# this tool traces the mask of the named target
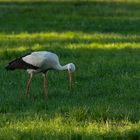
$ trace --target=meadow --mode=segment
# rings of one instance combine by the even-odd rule
[[[74,0],[70,1],[24,0],[0,0],[0,140],[52,140],[56,139],[65,140],[100,140],[109,139],[136,140],[140,139],[140,49],[140,0],[108,0],[78,1]],[[69,83],[68,72],[49,71],[47,81],[49,93],[48,100],[46,100],[43,85],[43,78],[41,74],[34,77],[31,84],[28,99],[25,95],[26,84],[29,76],[26,71],[17,70],[15,71],[6,71],[5,66],[12,60],[31,51],[36,51],[39,50],[45,50],[55,52],[59,57],[62,65],[71,62],[75,63],[76,67],[74,74],[74,79],[72,92],[70,94],[68,85]]]

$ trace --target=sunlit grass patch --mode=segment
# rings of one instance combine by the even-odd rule
[[[0,137],[1,139],[6,138],[15,139],[19,139],[23,138],[24,139],[28,137],[30,139],[42,138],[51,139],[55,138],[68,139],[77,138],[79,137],[83,139],[96,138],[96,139],[105,138],[113,138],[115,134],[116,139],[118,137],[123,138],[125,135],[125,138],[129,138],[129,135],[135,135],[139,136],[139,125],[133,124],[127,120],[123,120],[118,123],[118,122],[108,120],[99,122],[94,121],[88,121],[88,120],[84,123],[82,124],[73,119],[73,120],[69,119],[69,117],[61,117],[63,116],[57,114],[54,118],[49,119],[48,115],[44,116],[40,116],[40,114],[36,114],[36,115],[24,118],[25,119],[16,118],[20,120],[17,120],[16,123],[13,119],[13,122],[11,117],[11,122],[6,122],[5,126],[0,127],[0,133],[1,131]]]
[[[35,33],[29,34],[31,33],[26,33],[14,34],[16,33],[10,34],[0,34],[0,39],[1,43],[0,50],[1,54],[4,54],[6,50],[8,53],[16,51],[21,53],[24,52],[34,50],[46,50],[52,48],[57,48],[78,49],[82,48],[89,49],[94,49],[98,48],[103,49],[114,49],[133,48],[139,48],[140,46],[139,39],[140,39],[139,35],[124,35],[112,33],[113,34],[97,33],[92,33],[74,32],[47,32],[43,33]]]
[[[40,39],[49,40],[59,40],[57,41],[65,40],[63,41],[72,40],[78,40],[83,41],[81,40],[93,41],[104,42],[106,43],[110,41],[115,42],[113,41],[124,42],[138,42],[140,38],[140,36],[138,35],[133,34],[131,35],[125,35],[114,33],[99,33],[97,32],[93,33],[75,32],[48,32],[32,33],[28,33],[24,32],[26,33],[22,33],[16,34],[18,33],[7,34],[1,33],[0,36],[0,40],[3,41],[11,41],[15,40],[16,41],[21,40],[25,41],[29,39],[34,40],[42,40]]]
[[[119,50],[124,49],[138,49],[140,48],[139,35],[126,35],[111,33],[113,34],[97,33],[93,33],[73,32],[43,32],[41,33],[25,33],[15,34],[17,33],[9,34],[5,34],[1,33],[0,36],[0,42],[1,40],[0,49],[0,55],[1,61],[6,60],[13,59],[28,52],[40,50],[46,50],[55,52],[58,54],[65,55],[65,56],[70,54],[67,52],[71,52],[71,56],[75,57],[78,55],[73,51],[78,49],[81,53],[80,49],[86,50],[88,51],[92,50],[91,53],[92,55],[92,51],[99,49],[102,50],[110,50],[115,49]]]

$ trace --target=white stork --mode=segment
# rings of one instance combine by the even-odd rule
[[[39,73],[43,73],[44,79],[44,87],[46,95],[46,97],[48,96],[48,92],[46,83],[47,79],[47,74],[48,70],[57,70],[59,71],[68,70],[69,74],[70,88],[71,91],[72,83],[72,72],[76,71],[75,70],[75,65],[72,63],[67,64],[63,66],[60,65],[58,56],[56,54],[46,51],[34,51],[36,52],[29,53],[25,55],[10,62],[6,67],[7,70],[23,69],[28,71],[27,72],[30,74],[30,78],[29,78],[26,90],[26,96],[28,96],[29,86],[30,88],[30,83],[34,75]]]

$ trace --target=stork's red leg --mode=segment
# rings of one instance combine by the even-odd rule
[[[33,75],[31,74],[29,79],[28,82],[26,90],[26,96],[28,96],[29,86],[30,88],[30,83],[32,79]]]
[[[47,73],[45,73],[44,76],[44,88],[46,95],[46,97],[48,97],[48,93],[47,84]]]

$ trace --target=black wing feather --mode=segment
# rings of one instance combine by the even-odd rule
[[[25,55],[18,58],[10,62],[9,63],[5,68],[8,70],[22,69],[26,69],[24,70],[29,69],[34,69],[35,70],[39,68],[40,67],[35,66],[25,62],[25,60],[24,62],[22,58],[24,58],[22,57],[32,54],[30,53],[26,54]]]

